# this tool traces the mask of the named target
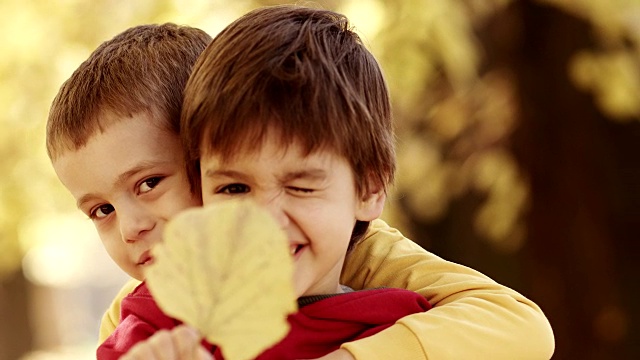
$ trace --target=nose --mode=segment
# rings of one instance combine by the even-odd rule
[[[156,222],[151,209],[132,201],[120,207],[117,211],[121,235],[123,241],[128,243],[140,240],[155,227]]]
[[[273,193],[266,192],[262,193],[256,194],[255,199],[258,203],[260,205],[267,209],[280,227],[284,229],[289,223],[289,217],[285,208],[282,197],[279,193]]]

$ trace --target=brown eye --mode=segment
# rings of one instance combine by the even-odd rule
[[[161,177],[154,177],[146,180],[141,183],[139,187],[139,192],[141,193],[145,193],[150,191],[157,186],[162,179]]]
[[[292,191],[296,192],[305,193],[310,193],[314,192],[314,189],[305,188],[295,187],[289,187]]]
[[[104,218],[114,211],[115,211],[114,207],[110,204],[105,204],[99,206],[93,210],[90,214],[90,218],[93,219],[100,219]]]
[[[230,194],[240,194],[244,193],[249,192],[249,187],[246,185],[238,183],[233,183],[235,184],[230,184],[225,186],[220,189],[217,193]]]

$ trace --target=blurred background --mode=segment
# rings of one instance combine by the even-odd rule
[[[397,127],[399,171],[384,217],[425,248],[449,260],[468,265],[521,292],[539,304],[550,319],[556,338],[555,359],[640,359],[640,291],[639,287],[640,221],[640,0],[323,0],[314,3],[346,14],[383,66],[391,90]],[[99,319],[126,276],[108,259],[90,221],[75,209],[74,200],[58,182],[44,150],[44,131],[48,108],[60,85],[96,46],[132,25],[172,22],[199,27],[213,35],[243,13],[258,6],[276,4],[282,1],[163,0],[153,1],[100,0],[3,0],[0,4],[0,262],[0,360],[93,359]]]

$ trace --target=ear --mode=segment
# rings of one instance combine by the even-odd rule
[[[356,211],[356,219],[360,221],[371,221],[379,217],[382,213],[386,199],[386,193],[382,186],[377,186],[373,189],[368,191],[360,198]]]

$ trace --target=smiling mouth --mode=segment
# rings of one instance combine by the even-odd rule
[[[148,251],[144,253],[143,254],[138,261],[137,265],[143,266],[152,264],[154,259],[153,258]]]
[[[305,245],[299,244],[292,244],[290,247],[290,255],[293,256],[297,255],[300,251],[302,249],[306,246]]]
[[[149,265],[153,263],[153,258],[150,257],[138,263],[138,265],[145,266],[145,265]]]

